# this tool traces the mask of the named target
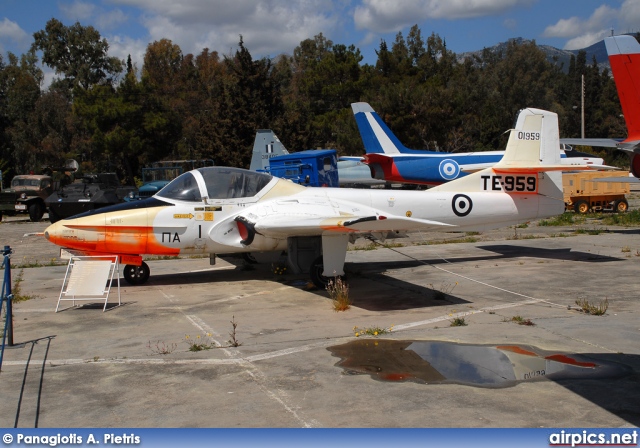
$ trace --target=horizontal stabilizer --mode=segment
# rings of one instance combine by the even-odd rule
[[[577,165],[574,167],[569,167],[565,165],[540,165],[533,167],[522,166],[500,167],[494,167],[492,170],[497,173],[527,174],[531,174],[544,172],[561,171],[578,171],[576,170],[585,171],[596,171],[591,165]]]

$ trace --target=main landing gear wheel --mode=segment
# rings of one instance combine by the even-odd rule
[[[243,260],[250,264],[257,264],[258,262],[254,256],[250,253],[246,252],[247,253],[242,253],[242,256]]]
[[[310,276],[312,281],[314,285],[320,289],[325,290],[330,280],[329,278],[323,275],[324,268],[323,263],[323,258],[324,257],[320,256],[313,261],[310,268]]]
[[[124,277],[127,282],[132,285],[139,285],[144,283],[148,280],[150,273],[150,269],[148,265],[144,262],[140,266],[130,265],[125,265],[123,272]]]
[[[320,256],[313,261],[310,268],[310,276],[312,281],[314,285],[320,289],[325,290],[331,280],[334,280],[338,278],[345,279],[345,277],[343,276],[327,277],[323,275],[324,268],[323,263],[323,258],[324,257]]]

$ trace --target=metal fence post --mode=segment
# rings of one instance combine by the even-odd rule
[[[5,344],[6,342],[8,346],[14,346],[13,335],[12,297],[13,298],[11,287],[11,273],[10,256],[12,252],[10,246],[4,246],[3,253],[4,259],[2,265],[4,268],[4,279],[0,299],[0,313],[2,308],[2,304],[6,301],[5,323],[0,354],[0,370],[1,370]]]

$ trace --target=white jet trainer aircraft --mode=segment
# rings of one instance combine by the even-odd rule
[[[364,234],[382,237],[392,232],[423,231],[427,230],[476,231],[512,225],[534,219],[558,215],[564,211],[561,171],[567,168],[560,163],[558,121],[556,113],[535,109],[524,109],[520,113],[515,129],[511,130],[504,158],[492,167],[425,191],[367,190],[304,187],[269,175],[235,168],[207,167],[184,173],[151,198],[103,208],[57,222],[46,229],[45,236],[52,243],[89,255],[119,255],[121,263],[125,263],[124,276],[129,283],[142,284],[149,278],[149,266],[141,259],[144,254],[162,255],[255,253],[288,250],[288,260],[294,271],[309,272],[315,284],[323,288],[331,277],[342,275],[348,242]]]

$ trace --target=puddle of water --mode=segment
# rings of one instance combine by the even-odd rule
[[[510,345],[476,345],[437,341],[412,341],[360,339],[348,343],[328,348],[335,357],[343,358],[336,365],[345,369],[345,374],[368,374],[375,379],[385,381],[415,381],[425,383],[454,383],[485,387],[502,387],[513,386],[519,382],[546,379],[558,380],[565,379],[608,378],[624,376],[632,371],[625,365],[589,358],[583,355],[557,352],[547,352],[532,346]]]

